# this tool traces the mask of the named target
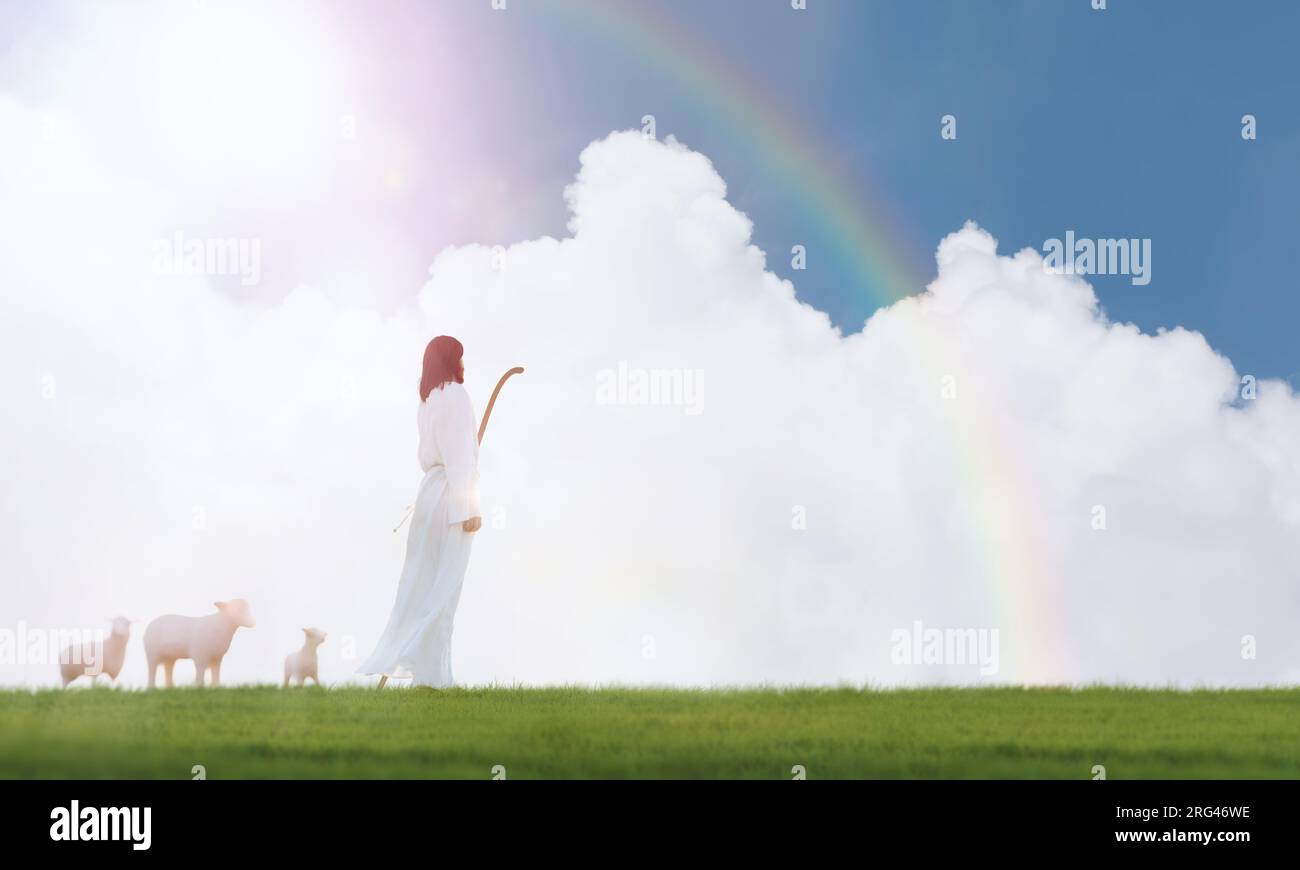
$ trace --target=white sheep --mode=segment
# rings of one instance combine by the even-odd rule
[[[157,666],[161,663],[165,669],[166,687],[173,687],[173,669],[176,659],[193,659],[196,670],[196,686],[203,686],[206,670],[212,669],[212,685],[219,685],[221,663],[239,627],[253,628],[255,624],[248,602],[243,599],[233,599],[227,602],[215,602],[217,613],[202,617],[167,615],[156,618],[145,628],[144,641],[148,670],[148,687],[154,688]]]
[[[305,641],[303,647],[287,656],[284,665],[284,686],[288,688],[292,677],[300,687],[305,684],[306,678],[310,677],[319,687],[317,648],[326,640],[326,634],[316,628],[304,628]]]
[[[104,640],[71,645],[64,649],[60,657],[60,669],[64,688],[80,676],[89,675],[93,684],[98,674],[103,673],[109,676],[110,680],[115,680],[123,665],[131,621],[119,616],[112,621],[112,633]]]

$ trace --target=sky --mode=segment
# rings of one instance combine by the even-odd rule
[[[1108,313],[1149,330],[1181,324],[1204,332],[1213,346],[1259,377],[1289,377],[1300,371],[1289,330],[1298,309],[1284,252],[1293,233],[1300,176],[1289,170],[1300,133],[1299,70],[1288,36],[1300,21],[1294,3],[1249,2],[1231,16],[1211,0],[1114,2],[1100,12],[1081,2],[815,2],[797,13],[783,0],[611,0],[593,7],[578,0],[513,0],[503,12],[484,2],[383,1],[378,15],[338,2],[256,4],[274,12],[236,17],[210,61],[233,70],[241,57],[270,64],[289,48],[275,35],[293,29],[312,49],[279,68],[271,98],[305,101],[319,123],[309,131],[289,131],[283,150],[315,155],[337,148],[337,118],[353,118],[352,176],[271,193],[222,184],[188,199],[189,221],[261,237],[268,255],[255,301],[277,298],[301,280],[365,283],[386,305],[398,304],[427,266],[428,252],[474,240],[502,244],[565,231],[564,190],[582,146],[612,130],[636,128],[652,113],[659,129],[714,159],[774,269],[849,334],[883,302],[920,289],[934,275],[933,242],[973,218],[1014,250],[1074,231],[1081,237],[1152,239],[1152,283],[1136,288],[1123,276],[1097,276],[1096,289]],[[224,5],[178,1],[149,4],[4,3],[0,67],[10,93],[36,101],[66,98],[110,106],[94,131],[155,172],[160,156],[140,143],[141,128],[157,125],[151,52],[130,52],[131,38],[186,46],[174,33]],[[835,185],[865,213],[882,215],[892,251],[914,283],[907,291],[854,271],[858,246],[829,230],[808,164],[830,166]],[[178,85],[199,100],[240,78],[232,72]],[[92,58],[108,59],[119,74],[88,81],[73,72]],[[260,109],[217,99],[233,126],[259,120]],[[772,127],[800,143],[798,160],[773,157]],[[795,244],[808,248],[807,268],[796,276],[788,253]],[[940,116],[957,116],[957,140],[939,138]],[[1260,136],[1243,142],[1240,118],[1256,115]],[[181,163],[173,168],[189,182],[203,165]],[[237,41],[251,32],[252,54]]]
[[[2,626],[97,626],[116,614],[201,613],[213,599],[248,597],[260,625],[238,641],[224,674],[234,681],[269,680],[305,622],[327,629],[321,675],[343,681],[383,628],[404,540],[390,531],[415,489],[413,371],[427,337],[447,331],[466,341],[470,393],[481,410],[497,371],[528,367],[499,405],[483,459],[486,516],[457,626],[458,675],[470,682],[1115,682],[1249,684],[1295,680],[1300,481],[1293,302],[1280,252],[1294,231],[1297,64],[1285,41],[1298,15],[1286,4],[1248,4],[1228,17],[1217,3],[964,3],[750,2],[432,2],[226,4],[209,2],[0,4],[0,250],[5,386],[15,422],[4,438]],[[1051,275],[1039,260],[1046,239],[1076,236],[1150,240],[1150,278]],[[898,662],[892,638],[918,625],[1001,631],[999,668]],[[177,273],[158,259],[175,241],[230,238],[245,246],[239,269]],[[616,385],[626,370],[693,378],[698,392],[655,405]],[[0,681],[48,682],[49,668],[0,662]],[[1257,117],[1257,138],[1242,139],[1244,114]],[[126,682],[143,682],[138,647]]]

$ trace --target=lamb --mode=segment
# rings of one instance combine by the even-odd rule
[[[219,685],[221,663],[239,627],[253,628],[255,624],[249,604],[245,599],[233,599],[227,602],[214,602],[217,613],[201,617],[188,617],[176,615],[161,616],[152,621],[145,630],[144,641],[148,670],[148,687],[154,688],[157,666],[161,663],[165,669],[166,687],[173,687],[173,669],[176,659],[192,659],[196,669],[196,685],[202,688],[208,668],[212,670],[212,685]]]
[[[308,676],[319,686],[317,648],[326,640],[326,634],[316,628],[304,628],[305,641],[302,648],[292,653],[286,658],[284,668],[284,687],[288,687],[292,677],[301,687]]]
[[[93,684],[100,673],[107,674],[111,680],[115,680],[123,665],[130,628],[130,620],[119,616],[113,620],[111,634],[100,642],[90,642],[72,645],[64,649],[60,657],[60,668],[64,689],[81,675],[89,675]]]

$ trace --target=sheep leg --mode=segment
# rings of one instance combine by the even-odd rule
[[[381,676],[381,679],[378,685],[378,689],[383,689],[388,679],[388,675],[385,674]]]
[[[220,679],[220,674],[222,659],[219,658],[214,660],[211,664],[212,677],[211,684],[213,686],[219,685]]]
[[[165,680],[165,684],[167,688],[174,688],[173,672],[175,661],[174,659],[163,661]]]

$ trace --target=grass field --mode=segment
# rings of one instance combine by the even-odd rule
[[[505,765],[507,778],[791,778],[794,765],[804,766],[808,778],[1091,778],[1093,765],[1105,764],[1108,778],[1300,778],[1300,689],[1183,692],[1111,688],[1059,689],[941,689],[888,691],[829,689],[702,691],[658,689],[335,689],[238,688],[123,691],[109,689],[0,691],[0,778],[191,778],[193,765],[204,765],[207,778],[491,778],[494,765]]]

